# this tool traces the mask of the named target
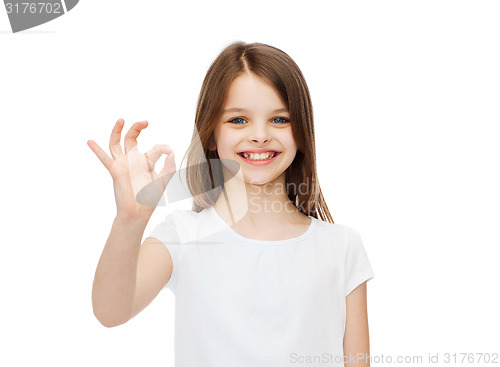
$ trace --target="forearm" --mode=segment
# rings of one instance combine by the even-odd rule
[[[367,311],[367,287],[365,281],[349,294],[346,299],[346,324],[343,344],[345,360],[344,367],[370,367],[370,362],[369,354],[370,352],[368,316]]]
[[[119,325],[128,321],[132,312],[136,285],[137,265],[142,237],[149,218],[145,217],[130,219],[121,218],[117,216],[114,220],[111,231],[100,258],[95,274],[92,292],[92,298],[93,310],[96,317],[102,324],[109,327]]]

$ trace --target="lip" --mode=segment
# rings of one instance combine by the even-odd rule
[[[237,154],[243,161],[247,163],[255,166],[259,166],[266,165],[272,163],[275,159],[281,155],[281,152],[274,151],[270,150],[265,150],[255,151],[249,150],[251,151],[243,151]],[[270,151],[278,153],[272,158],[268,160],[256,161],[250,160],[243,157],[240,153],[245,152],[268,152]]]
[[[272,152],[281,153],[280,151],[276,151],[271,149],[260,148],[262,149],[255,149],[245,150],[237,152],[239,154],[244,152],[247,153],[255,153]]]

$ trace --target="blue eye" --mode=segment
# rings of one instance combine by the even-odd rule
[[[285,123],[290,121],[289,119],[282,117],[277,117],[272,121],[279,119],[282,119],[280,120],[282,121],[277,123],[280,124]]]
[[[235,118],[231,120],[228,121],[231,122],[238,124],[242,124],[242,122],[236,122],[239,121],[246,121],[242,118],[239,117]]]
[[[278,124],[281,124],[289,122],[290,120],[284,117],[277,117],[272,120],[272,121]],[[244,124],[246,120],[240,117],[237,117],[230,120],[228,121],[237,124]],[[277,120],[279,121],[276,121]]]

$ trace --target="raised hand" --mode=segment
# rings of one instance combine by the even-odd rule
[[[112,158],[105,153],[95,141],[91,140],[86,142],[112,176],[118,216],[126,218],[135,218],[145,216],[151,216],[167,185],[176,170],[174,158],[174,153],[168,145],[158,144],[146,153],[142,154],[137,149],[137,138],[142,130],[148,126],[148,121],[137,122],[131,126],[124,139],[125,153],[123,153],[120,143],[124,120],[119,118],[112,131],[109,146]],[[163,153],[167,155],[163,169],[157,174],[154,170],[155,164]]]

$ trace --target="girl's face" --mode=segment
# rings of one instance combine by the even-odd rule
[[[253,184],[263,184],[280,180],[284,180],[285,171],[290,165],[294,159],[297,151],[297,146],[293,137],[289,113],[273,87],[254,74],[246,72],[235,78],[230,86],[222,117],[214,130],[216,147],[212,146],[211,149],[217,149],[219,158],[234,160],[240,165],[245,182]],[[251,155],[250,152],[264,152],[264,155]],[[270,152],[275,156],[269,155],[265,152]]]

